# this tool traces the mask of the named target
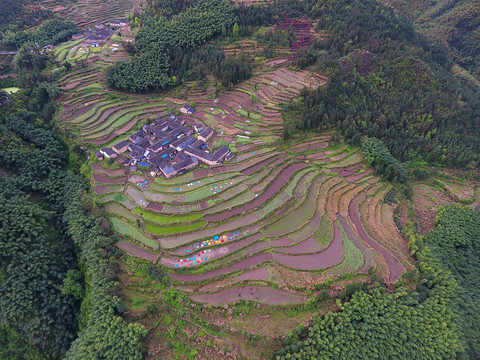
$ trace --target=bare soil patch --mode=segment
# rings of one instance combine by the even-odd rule
[[[127,251],[133,255],[139,258],[150,261],[155,262],[156,262],[159,256],[159,255],[142,249],[135,245],[131,243],[124,242],[120,242],[116,245],[123,250]]]
[[[308,300],[306,297],[300,296],[276,289],[253,286],[249,286],[245,287],[235,287],[221,291],[215,294],[195,295],[191,295],[192,300],[204,303],[215,304],[230,303],[241,300],[248,300],[273,305],[283,305],[304,303]]]

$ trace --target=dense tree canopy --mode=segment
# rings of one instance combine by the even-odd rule
[[[233,7],[225,0],[200,0],[185,11],[169,18],[161,16],[148,16],[144,18],[143,25],[136,38],[136,45],[139,55],[129,63],[119,62],[108,74],[108,83],[112,87],[135,92],[143,92],[153,90],[158,90],[168,87],[171,83],[171,77],[180,75],[170,72],[170,61],[176,58],[172,54],[178,55],[179,51],[184,54],[189,54],[193,52],[208,39],[217,34],[221,33],[222,29],[231,27],[234,22]]]
[[[62,212],[66,205],[63,201],[60,171],[67,159],[65,149],[57,140],[51,131],[36,129],[24,120],[17,117],[8,117],[2,129],[16,140],[12,147],[2,146],[0,153],[0,167],[9,173],[9,177],[0,174],[0,338],[2,343],[0,357],[7,359],[23,358],[24,352],[30,358],[58,357],[67,350],[76,335],[77,326],[75,318],[79,303],[75,297],[62,293],[61,289],[67,270],[77,267],[76,250],[62,223]]]
[[[73,23],[56,19],[52,19],[44,22],[37,28],[35,29],[20,31],[7,31],[3,36],[2,45],[18,48],[25,44],[38,44],[39,48],[49,44],[54,45],[70,39],[71,35],[79,31],[77,27]]]
[[[435,223],[435,230],[427,234],[423,240],[432,250],[432,254],[438,258],[441,265],[452,273],[459,286],[457,297],[453,301],[459,316],[459,327],[462,332],[466,353],[470,359],[480,359],[480,214],[473,210],[456,206],[450,206],[439,211]]]
[[[391,181],[396,180],[402,183],[406,181],[406,173],[404,164],[403,164],[392,156],[387,147],[379,140],[375,138],[368,138],[362,144],[362,154],[365,161],[376,168],[378,174],[379,174],[386,179]]]
[[[318,45],[325,50],[320,56],[318,66],[329,75],[329,83],[316,91],[303,91],[299,101],[292,103],[292,117],[296,117],[296,127],[303,129],[316,129],[322,131],[334,127],[340,129],[347,138],[357,144],[360,134],[381,139],[394,157],[404,160],[422,157],[433,163],[474,168],[479,165],[480,157],[477,149],[480,138],[480,107],[478,91],[460,83],[451,73],[446,55],[440,46],[432,45],[423,37],[415,33],[413,27],[395,15],[391,9],[384,7],[373,1],[328,0],[311,2],[310,15],[319,19],[317,29],[329,29],[330,36]]]
[[[42,359],[59,358],[65,355],[67,359],[142,359],[140,343],[145,333],[144,326],[137,324],[127,324],[121,315],[124,309],[121,299],[113,261],[122,254],[114,245],[114,239],[105,235],[99,219],[88,214],[84,207],[92,202],[87,195],[88,185],[76,174],[68,169],[69,159],[67,147],[38,115],[27,110],[27,100],[20,95],[14,95],[9,103],[0,110],[0,336],[0,359]],[[33,95],[42,89],[30,89]],[[80,327],[80,335],[71,346]],[[78,311],[83,300],[82,313]]]

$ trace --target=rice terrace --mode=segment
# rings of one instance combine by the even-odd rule
[[[414,267],[412,256],[394,221],[394,204],[383,201],[391,187],[379,178],[363,160],[361,150],[331,139],[331,135],[298,137],[286,143],[281,139],[283,127],[281,109],[305,87],[312,88],[325,85],[327,77],[307,70],[298,71],[286,61],[260,66],[252,78],[215,97],[210,87],[205,93],[193,87],[179,99],[171,95],[129,95],[107,90],[101,74],[108,62],[128,57],[121,50],[105,58],[106,49],[101,55],[93,54],[86,58],[84,67],[77,65],[61,79],[63,110],[59,117],[62,125],[74,132],[89,149],[109,147],[129,137],[154,120],[178,113],[185,103],[196,105],[194,114],[181,114],[187,125],[201,124],[214,130],[214,134],[207,142],[208,149],[214,150],[225,144],[235,155],[234,159],[215,166],[204,165],[169,179],[162,176],[151,177],[148,172],[139,168],[125,168],[120,157],[113,161],[92,161],[91,176],[98,199],[109,215],[113,228],[124,239],[117,245],[129,255],[166,268],[172,288],[195,309],[202,308],[201,304],[224,305],[243,300],[263,304],[261,313],[269,313],[269,305],[277,306],[307,303],[325,291],[324,283],[329,282],[328,296],[340,291],[347,284],[374,276],[393,284]],[[254,331],[283,335],[277,318],[265,315],[263,328]],[[124,281],[153,300],[152,289],[138,289],[139,279],[129,271]],[[209,323],[209,310],[197,313],[202,322]],[[235,326],[245,331],[248,323],[245,318]],[[140,179],[148,179],[147,184],[139,184]],[[136,260],[128,260],[128,265],[136,264]]]
[[[74,24],[81,32],[52,48],[53,74],[66,68],[56,83],[60,91],[54,121],[71,146],[89,157],[80,172],[88,178],[93,194],[93,211],[103,216],[102,227],[116,238],[118,277],[126,320],[146,326],[146,359],[265,359],[273,356],[282,340],[305,338],[305,327],[312,326],[315,316],[340,309],[354,292],[379,283],[393,294],[400,285],[412,291],[418,278],[417,261],[406,231],[413,223],[419,234],[426,234],[435,227],[435,217],[442,206],[455,204],[478,209],[480,188],[478,181],[459,180],[455,171],[436,172],[427,180],[412,180],[407,192],[396,195],[400,185],[381,177],[365,147],[345,139],[334,129],[312,132],[290,128],[300,115],[297,107],[319,88],[326,88],[333,70],[323,72],[313,65],[301,66],[300,58],[327,56],[330,50],[317,45],[330,39],[332,29],[322,28],[314,17],[301,16],[294,8],[275,18],[275,25],[228,26],[210,33],[221,37],[215,44],[208,37],[199,42],[208,54],[221,51],[226,60],[250,62],[251,73],[235,82],[223,84],[220,76],[199,66],[200,80],[168,78],[169,87],[129,92],[118,85],[129,72],[117,70],[119,61],[127,66],[148,52],[142,33],[141,13],[154,7],[168,22],[195,11],[196,1],[184,1],[182,10],[161,13],[160,2],[131,0],[111,1],[83,0],[68,2],[49,0],[38,3]],[[356,52],[351,59],[341,58],[344,63],[357,61],[366,69],[377,61],[367,52]],[[259,4],[276,4],[271,1],[244,0],[232,3],[246,13]],[[343,98],[346,106],[361,106]],[[188,60],[193,64],[207,54]],[[408,206],[397,199],[409,197]],[[357,128],[368,127],[357,119]],[[187,63],[181,48],[178,55]],[[112,86],[110,77],[119,82]],[[305,53],[307,47],[316,54]],[[251,32],[242,36],[244,28]]]

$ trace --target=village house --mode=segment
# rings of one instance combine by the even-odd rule
[[[99,159],[99,161],[103,160],[103,155],[98,151],[94,151],[94,154],[98,161]]]
[[[95,28],[98,29],[105,29],[105,28],[104,24],[100,23],[95,23]]]
[[[225,159],[226,161],[230,161],[232,158],[233,160],[233,158],[235,154],[233,152],[229,152],[226,156]]]
[[[191,143],[190,147],[198,149],[204,149],[206,148],[206,144],[201,140],[196,140],[192,145]]]
[[[208,153],[202,150],[189,146],[183,151],[187,154],[194,157],[208,165],[213,166],[220,164],[230,151],[229,151],[228,147],[224,146],[221,147],[213,153]]]
[[[136,144],[129,144],[128,149],[130,151],[130,155],[129,155],[133,160],[138,161],[142,159],[142,158],[145,154],[147,150],[144,148]]]
[[[82,33],[78,33],[73,35],[72,36],[72,40],[77,40],[82,39],[85,35]]]
[[[124,27],[128,25],[128,23],[127,19],[123,18],[119,20],[119,26]]]
[[[198,159],[194,157],[189,157],[189,158],[181,162],[176,163],[172,165],[169,164],[160,168],[161,171],[166,178],[170,178],[174,176],[179,175],[194,167],[199,165]]]
[[[196,132],[199,133],[203,131],[204,129],[204,128],[203,124],[199,123],[198,123],[193,126]]]
[[[204,130],[198,134],[198,140],[200,140],[206,142],[213,136],[213,130],[210,128],[205,128],[205,130]]]
[[[110,22],[109,25],[110,27],[115,28],[119,26],[120,26],[120,20],[114,20]]]
[[[130,140],[134,143],[137,143],[145,138],[145,134],[141,129],[130,136]]]
[[[90,31],[85,31],[85,33],[89,33],[90,34],[86,36],[84,40],[85,43],[90,44],[97,43],[101,45],[105,44],[113,34],[113,31],[109,29],[100,29],[102,30]]]
[[[127,141],[122,141],[112,146],[112,150],[116,152],[116,153],[120,155],[128,150],[128,145],[129,145]]]
[[[192,144],[195,140],[196,139],[191,136],[182,136],[169,145],[171,146],[171,147],[176,149],[177,151],[181,151],[185,149],[188,146]]]
[[[191,107],[191,105],[190,104],[186,104],[184,105],[180,108],[180,111],[185,114],[193,114],[195,112],[195,108]]]
[[[115,158],[117,157],[117,153],[115,153],[112,149],[108,148],[105,147],[100,150],[100,153],[106,158]]]

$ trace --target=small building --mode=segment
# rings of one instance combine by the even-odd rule
[[[77,33],[77,34],[72,35],[72,40],[77,40],[82,39],[85,35],[81,33]]]
[[[110,22],[109,25],[110,27],[115,28],[119,26],[120,26],[120,20],[114,20]]]
[[[130,157],[133,159],[138,161],[139,160],[143,157],[146,151],[146,149],[141,147],[136,144],[130,144],[128,145],[128,149],[130,152]]]
[[[198,159],[194,157],[190,157],[185,160],[174,164],[173,165],[169,164],[166,165],[162,167],[160,167],[160,170],[166,178],[170,178],[177,175],[181,174],[194,167],[199,165]]]
[[[182,151],[176,154],[176,160],[179,162],[181,162],[186,160],[190,157],[187,154]]]
[[[184,118],[180,117],[176,117],[174,121],[179,125],[183,126],[186,122],[186,120]]]
[[[188,146],[192,144],[195,140],[192,136],[182,136],[169,145],[171,146],[171,147],[176,149],[177,151],[181,151],[185,149]]]
[[[203,131],[204,129],[204,125],[200,123],[198,123],[193,126],[196,132],[199,133]]]
[[[213,153],[212,156],[213,160],[218,164],[222,162],[225,157],[227,156],[230,151],[228,147],[224,145],[225,146],[222,146]]]
[[[195,112],[195,108],[191,107],[191,105],[190,104],[186,104],[184,105],[180,108],[180,111],[185,114],[193,114]]]
[[[116,153],[120,155],[128,150],[128,145],[129,145],[127,141],[122,141],[112,146],[112,150],[116,152]]]
[[[137,143],[145,138],[145,134],[141,129],[130,136],[130,140],[135,143]]]
[[[202,132],[198,134],[198,140],[200,140],[206,142],[213,136],[213,130],[210,128],[205,128]]]
[[[127,19],[123,18],[119,20],[119,26],[123,27],[128,25],[128,23]]]
[[[102,152],[96,151],[95,150],[94,154],[97,159],[97,160],[102,161],[104,158],[102,154],[100,153]]]
[[[54,47],[54,46],[50,44],[45,46],[44,45],[43,49],[49,51],[53,51]]]
[[[105,147],[100,150],[100,153],[106,158],[115,158],[117,157],[117,153],[115,153],[112,149],[108,148]]]
[[[101,29],[99,30],[104,29],[105,29],[105,28],[104,24],[100,23],[95,23],[95,28],[97,29]]]
[[[197,149],[199,149],[204,148],[205,144],[202,140],[196,140],[195,142],[190,145],[190,147]]]
[[[84,40],[85,43],[90,44],[97,43],[100,45],[102,45],[106,43],[112,35],[113,34],[113,30],[109,29],[105,29],[103,28],[89,33]],[[87,31],[85,31],[85,34],[87,34]]]
[[[145,149],[149,148],[150,146],[150,141],[146,138],[145,138],[141,140],[136,143],[136,145],[137,145]]]
[[[226,161],[230,161],[232,158],[233,160],[234,154],[233,152],[229,152],[226,156],[225,159]]]

